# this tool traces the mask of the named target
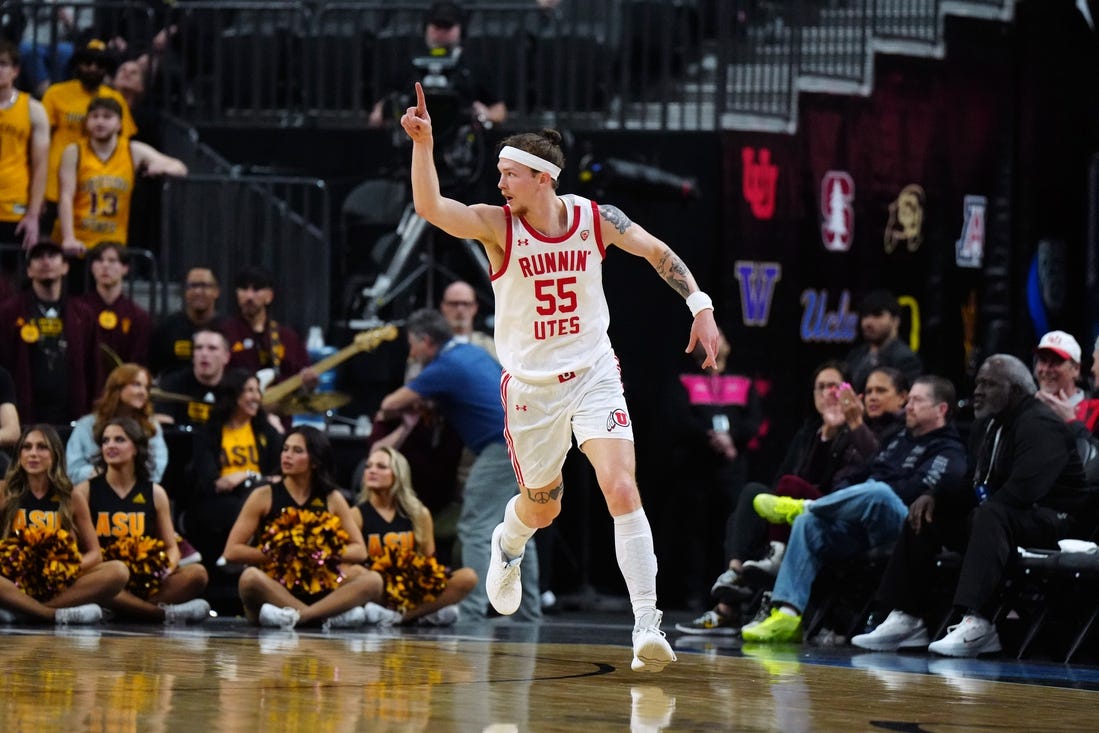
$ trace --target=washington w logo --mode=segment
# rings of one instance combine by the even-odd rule
[[[781,278],[782,268],[779,262],[736,261],[734,265],[735,275],[739,283],[742,317],[743,323],[747,326],[766,326],[769,320],[769,313],[776,284]]]

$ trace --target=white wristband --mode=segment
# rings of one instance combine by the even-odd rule
[[[704,292],[699,290],[690,294],[686,299],[686,303],[693,316],[697,316],[700,311],[708,309],[713,310],[713,303],[711,298]]]

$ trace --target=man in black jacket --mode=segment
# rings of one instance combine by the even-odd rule
[[[928,644],[928,634],[921,615],[933,579],[934,559],[942,545],[965,550],[953,604],[965,612],[961,623],[951,628],[944,638],[927,646],[931,652],[951,656],[973,656],[1002,649],[990,612],[1017,546],[1057,548],[1057,540],[1090,532],[1094,524],[1091,495],[1087,488],[1073,433],[1060,418],[1033,396],[1036,390],[1030,370],[1016,357],[1000,354],[989,357],[978,371],[973,400],[976,422],[970,435],[971,479],[962,490],[930,490],[912,502],[905,527],[876,595],[880,607],[894,609],[875,631],[852,638],[853,645],[882,652]]]
[[[861,299],[859,309],[859,322],[862,341],[846,355],[847,371],[854,390],[860,394],[864,392],[866,381],[871,371],[880,366],[891,366],[901,371],[910,382],[922,373],[922,361],[898,335],[901,321],[901,307],[898,300],[890,291],[880,289],[869,292]]]

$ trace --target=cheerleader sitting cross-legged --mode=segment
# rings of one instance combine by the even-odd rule
[[[26,428],[15,445],[15,461],[5,476],[0,497],[0,534],[5,560],[13,551],[22,553],[23,563],[17,563],[11,578],[0,575],[0,620],[11,623],[21,617],[64,624],[95,624],[103,617],[100,604],[115,596],[127,582],[129,575],[125,566],[116,560],[104,563],[85,497],[75,494],[66,473],[65,456],[61,440],[54,428],[46,424]],[[65,578],[58,578],[47,567],[56,568],[63,565],[68,568]],[[66,556],[68,563],[56,562],[60,556]],[[53,561],[47,562],[46,552]]]
[[[166,491],[150,479],[149,439],[137,422],[128,416],[107,420],[99,436],[100,454],[98,461],[100,473],[76,486],[75,493],[88,501],[96,533],[102,542],[106,557],[116,557],[126,563],[131,575],[127,587],[105,604],[119,616],[133,620],[158,621],[171,624],[203,621],[210,616],[210,604],[199,597],[207,585],[207,572],[201,564],[179,565],[180,555]]]
[[[246,618],[259,626],[291,629],[298,625],[321,624],[326,628],[353,628],[365,622],[364,604],[381,596],[382,576],[361,566],[367,555],[361,532],[353,522],[349,506],[331,477],[334,460],[330,442],[322,432],[310,426],[297,426],[286,435],[280,457],[281,480],[252,490],[230,532],[223,555],[228,562],[250,565],[240,576],[239,591]],[[307,547],[291,541],[295,531],[306,536]],[[324,556],[324,563],[316,563],[319,556]]]
[[[362,528],[371,560],[376,560],[387,552],[416,566],[415,555],[432,558],[435,552],[433,520],[430,512],[417,496],[412,486],[410,465],[404,455],[391,447],[374,447],[365,465],[359,504],[351,510],[356,523]],[[461,568],[449,572],[439,568],[441,591],[432,594],[432,600],[390,597],[385,598],[386,605],[370,603],[366,608],[368,622],[384,625],[405,624],[418,620],[425,625],[446,626],[455,623],[459,616],[457,604],[477,585],[477,575],[471,568]],[[399,585],[409,588],[422,587],[422,583],[405,583]],[[393,572],[402,572],[401,567],[395,567]],[[401,605],[401,611],[391,607]]]

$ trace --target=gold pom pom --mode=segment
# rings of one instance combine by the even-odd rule
[[[339,566],[341,557],[350,538],[342,528],[338,517],[328,512],[317,512],[289,507],[265,527],[260,539],[260,548],[266,558],[260,569],[298,596],[309,596],[334,590],[345,579]]]
[[[446,588],[448,579],[447,570],[433,557],[411,551],[386,548],[383,554],[373,559],[371,569],[382,575],[385,581],[385,589],[382,604],[389,608],[404,612],[428,602],[434,601]]]
[[[26,594],[40,601],[47,601],[55,597],[72,584],[80,573],[81,556],[74,539],[65,529],[53,530],[36,527],[26,527],[16,531],[9,537],[0,542],[0,573],[12,581]]]
[[[169,563],[165,543],[160,539],[146,536],[124,535],[113,540],[103,548],[104,560],[121,560],[130,571],[130,578],[125,589],[142,599],[148,599],[158,592],[161,582],[169,573]]]

